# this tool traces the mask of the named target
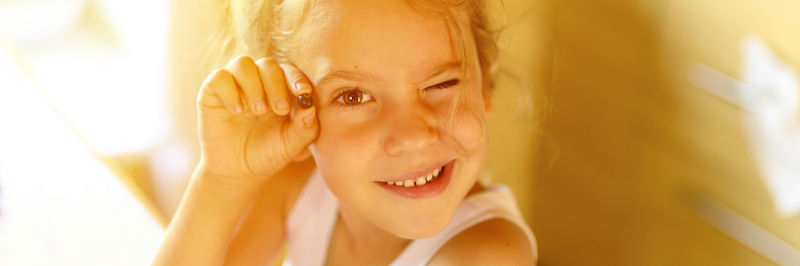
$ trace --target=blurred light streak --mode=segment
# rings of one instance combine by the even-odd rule
[[[752,155],[758,164],[762,179],[767,186],[777,213],[783,217],[789,217],[800,213],[800,143],[800,122],[797,118],[800,87],[797,75],[789,65],[781,61],[767,46],[764,41],[753,35],[742,40],[742,52],[745,59],[741,81],[727,75],[704,64],[696,63],[689,66],[688,78],[696,86],[744,110],[742,121]]]
[[[769,259],[781,265],[800,265],[800,250],[792,246],[731,209],[704,194],[696,193],[692,196],[692,206],[695,213],[715,228],[732,238]]]

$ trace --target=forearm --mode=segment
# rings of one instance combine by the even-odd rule
[[[236,182],[226,179],[209,176],[199,167],[195,172],[177,211],[167,229],[166,235],[152,265],[221,265],[223,261],[235,227],[255,196],[259,186],[243,182]]]

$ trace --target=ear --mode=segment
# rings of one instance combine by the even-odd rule
[[[308,159],[311,155],[310,151],[308,147],[306,147],[298,154],[293,158],[292,159],[293,161],[298,162],[302,162]]]

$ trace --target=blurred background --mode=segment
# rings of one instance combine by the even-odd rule
[[[800,73],[800,0],[664,1],[624,0],[602,1],[579,0],[489,1],[489,12],[499,31],[501,74],[493,96],[494,112],[490,120],[491,154],[487,171],[493,182],[510,185],[538,240],[541,265],[800,265],[800,121],[797,77]],[[218,23],[217,1],[11,0],[0,0],[0,265],[137,265],[148,264],[178,203],[198,156],[194,98],[205,75],[216,66],[205,61]]]

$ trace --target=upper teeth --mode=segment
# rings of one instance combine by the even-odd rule
[[[440,175],[442,168],[437,168],[430,173],[426,175],[420,176],[414,179],[408,179],[401,181],[394,181],[396,182],[388,181],[386,183],[387,185],[391,185],[409,187],[424,185]]]

